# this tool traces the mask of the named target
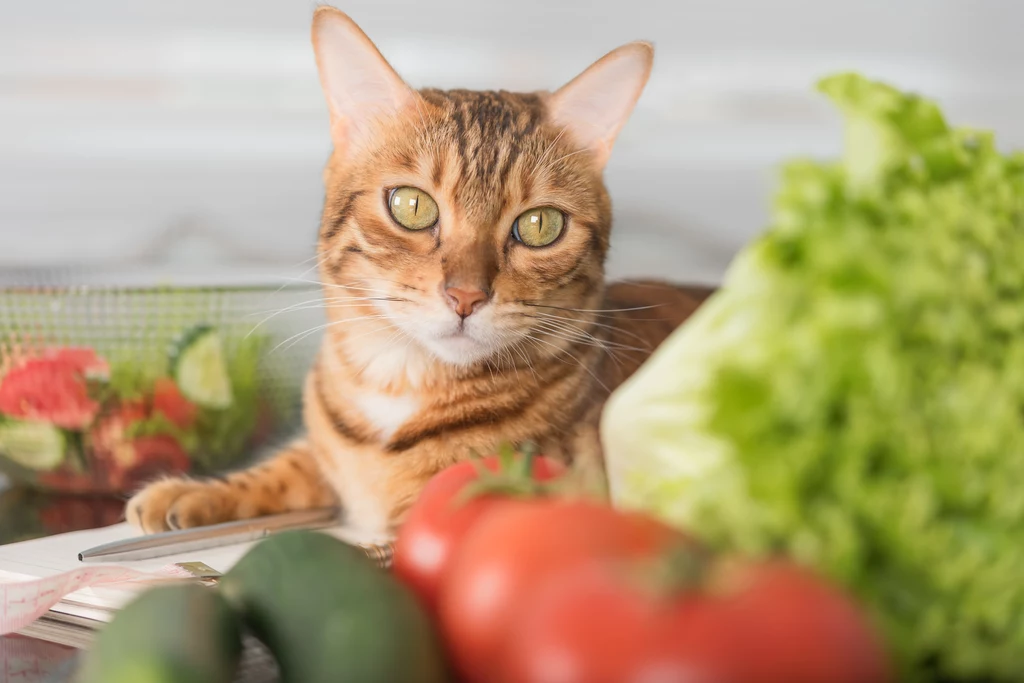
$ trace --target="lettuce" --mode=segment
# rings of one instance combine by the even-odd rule
[[[721,548],[756,556],[783,552],[846,585],[873,612],[902,668],[901,680],[1024,680],[1024,341],[1024,155],[1001,154],[990,133],[950,127],[935,103],[853,74],[840,74],[818,84],[845,116],[845,151],[839,162],[796,161],[785,166],[769,229],[731,263],[722,287],[607,403],[601,425],[612,496],[619,506],[644,509],[701,534]]]

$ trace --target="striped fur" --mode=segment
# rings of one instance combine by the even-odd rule
[[[306,437],[254,468],[209,481],[169,480],[150,485],[128,503],[127,519],[149,532],[340,502],[354,525],[374,530],[393,529],[430,475],[472,453],[493,451],[501,441],[536,441],[545,453],[599,472],[601,459],[596,427],[603,401],[710,292],[658,283],[604,284],[604,264],[609,245],[612,211],[597,152],[554,121],[552,95],[498,92],[422,90],[396,115],[382,117],[356,138],[349,129],[335,135],[335,150],[323,174],[327,190],[318,247],[329,327],[305,389]],[[417,232],[406,230],[389,217],[386,192],[398,186],[414,186],[433,196],[441,211],[437,227]],[[511,238],[511,224],[522,211],[539,206],[555,206],[569,218],[562,236],[547,247],[532,249]],[[463,321],[452,311],[442,291],[453,284],[481,288],[490,296],[486,304]]]

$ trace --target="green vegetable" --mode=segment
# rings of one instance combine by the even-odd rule
[[[786,167],[770,230],[735,259],[721,288],[607,404],[601,425],[613,496],[623,506],[647,509],[720,545],[752,554],[784,552],[844,583],[873,610],[904,670],[900,680],[925,680],[935,671],[950,680],[1024,681],[1024,495],[1019,491],[1024,473],[1024,156],[1000,154],[989,133],[950,128],[934,103],[854,75],[838,75],[819,84],[846,116],[846,148],[841,164],[800,161]]]
[[[167,435],[176,439],[189,453],[200,471],[219,471],[225,467],[238,464],[240,456],[246,453],[256,435],[260,417],[273,418],[285,410],[284,406],[265,404],[266,412],[261,414],[261,402],[275,399],[274,395],[261,394],[261,363],[267,338],[260,335],[246,335],[215,342],[213,346],[220,344],[225,351],[213,351],[223,360],[230,403],[222,408],[204,405],[187,391],[180,375],[176,375],[176,381],[184,395],[200,405],[201,410],[196,424],[187,429],[181,429],[159,413],[132,424],[127,436]],[[125,360],[114,363],[109,398],[122,400],[145,399],[152,393],[155,380],[170,373],[165,356],[160,363],[143,363]],[[189,364],[189,349],[194,350],[195,342],[223,336],[207,326],[197,326],[179,337],[172,350],[171,365],[187,375]],[[192,365],[202,379],[223,373],[198,370],[204,365],[198,361]]]
[[[178,342],[172,354],[171,365],[171,372],[182,392],[187,398],[204,407],[219,409],[227,408],[232,402],[232,390],[221,336],[210,326],[199,326],[187,332]]]
[[[261,384],[260,364],[267,339],[261,336],[253,335],[239,339],[233,348],[227,368],[233,393],[232,404],[222,410],[206,411],[200,416],[199,441],[201,448],[198,455],[204,465],[211,469],[218,469],[235,461],[240,453],[246,450],[255,431],[260,414],[260,401],[266,398],[260,394]]]
[[[249,628],[275,654],[285,683],[333,683],[337,681],[358,681],[362,683],[433,683],[447,680],[439,642],[429,620],[409,590],[392,576],[382,571],[360,550],[321,532],[295,531],[274,535],[254,547],[220,580],[221,590],[243,615]]]
[[[82,683],[232,683],[242,652],[241,630],[238,618],[215,589],[192,584],[150,588],[120,611],[101,632],[97,641],[86,654],[78,680]]]
[[[132,439],[140,437],[165,435],[173,437],[188,453],[195,453],[202,446],[199,435],[192,429],[182,429],[177,426],[161,413],[156,412],[146,418],[132,423],[125,429],[125,439]]]
[[[144,398],[151,392],[153,384],[158,377],[167,375],[166,359],[162,358],[156,360],[145,358],[146,355],[141,354],[145,360],[139,359],[119,359],[111,363],[111,375],[106,387],[96,389],[97,399],[102,403],[115,399],[126,400],[132,400]]]
[[[67,450],[67,442],[61,430],[50,423],[9,419],[0,423],[0,454],[21,466],[33,470],[51,470],[57,468],[64,460]]]

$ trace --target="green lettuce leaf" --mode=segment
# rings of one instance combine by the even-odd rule
[[[1024,331],[1024,156],[1000,153],[990,133],[949,127],[936,104],[853,74],[841,74],[819,84],[846,117],[845,152],[839,163],[798,160],[785,166],[770,227],[731,264],[722,288],[612,396],[603,414],[602,431],[613,498],[622,506],[644,509],[701,534],[722,548],[754,555],[785,553],[845,584],[868,606],[887,636],[903,671],[900,680],[972,680],[1023,681],[1024,636],[1024,499]]]

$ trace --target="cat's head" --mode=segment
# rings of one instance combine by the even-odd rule
[[[487,360],[552,354],[570,342],[574,333],[555,317],[573,318],[600,305],[612,210],[601,175],[617,134],[625,123],[649,76],[654,52],[648,43],[632,43],[611,52],[555,93],[516,94],[504,92],[414,90],[406,85],[352,20],[332,7],[316,10],[312,34],[321,83],[329,105],[333,153],[325,171],[326,199],[319,242],[320,272],[334,330],[359,327],[365,346],[397,341],[418,347],[446,365],[466,367]]]

